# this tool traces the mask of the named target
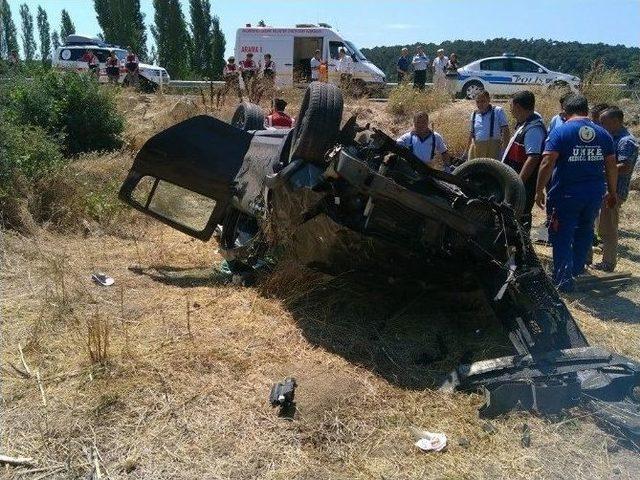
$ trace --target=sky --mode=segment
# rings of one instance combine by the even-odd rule
[[[623,44],[629,46],[640,46],[640,0],[422,0],[418,1],[400,0],[212,0],[212,9],[220,18],[227,41],[227,54],[232,54],[236,29],[248,23],[256,24],[261,18],[270,26],[292,26],[298,23],[328,22],[346,38],[360,47],[409,44],[420,42],[438,43],[447,40],[482,40],[499,37],[514,38],[540,38],[587,43]],[[8,0],[20,36],[19,5],[26,3],[34,16],[38,5],[46,9],[52,29],[59,30],[61,8],[67,8],[78,32],[95,36],[100,30],[96,19],[92,0]],[[147,25],[153,22],[154,11],[151,0],[140,0]],[[182,0],[184,14],[188,21],[188,0]],[[152,42],[152,35],[147,30],[148,42]]]

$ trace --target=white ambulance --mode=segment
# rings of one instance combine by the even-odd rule
[[[353,59],[352,71],[354,83],[373,91],[383,88],[386,80],[383,72],[365,57],[355,45],[332,30],[330,25],[321,23],[317,25],[311,24],[299,24],[292,28],[267,26],[263,27],[248,25],[237,30],[235,49],[236,64],[244,60],[248,52],[254,53],[254,60],[263,63],[264,54],[270,53],[276,66],[276,82],[280,87],[300,83],[309,82],[311,77],[310,60],[318,49],[322,52],[321,58],[328,61],[329,82],[339,84],[339,75],[337,65],[340,49],[344,48]]]

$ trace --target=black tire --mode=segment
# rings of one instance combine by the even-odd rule
[[[481,82],[474,80],[467,82],[463,87],[462,92],[463,98],[470,99],[475,99],[475,97],[479,92],[484,90],[484,87]]]
[[[244,131],[257,130],[264,130],[265,116],[261,107],[255,104],[248,102],[242,102],[236,109],[232,118],[231,123],[234,126]]]
[[[522,181],[514,170],[505,164],[493,159],[485,158],[478,158],[466,162],[455,169],[454,174],[455,175],[465,179],[475,187],[483,198],[491,198],[498,202],[505,202],[510,205],[518,217],[524,212],[526,204],[527,198],[525,187]]]
[[[322,162],[325,154],[337,141],[339,133],[343,110],[343,98],[340,90],[336,85],[320,82],[313,82],[307,87],[299,112],[294,131],[290,159],[300,159],[311,162]]]

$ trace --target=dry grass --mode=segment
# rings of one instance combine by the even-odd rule
[[[410,116],[419,111],[433,112],[444,105],[452,102],[451,95],[446,91],[439,89],[432,89],[421,91],[415,89],[410,85],[406,84],[402,84],[390,92],[387,105],[388,112],[397,116]]]
[[[615,442],[578,409],[555,421],[526,414],[513,414],[491,422],[490,426],[476,416],[481,396],[443,393],[434,388],[467,350],[484,357],[506,354],[509,345],[476,291],[460,292],[458,286],[422,291],[410,286],[392,290],[385,282],[340,277],[333,278],[285,266],[254,289],[220,284],[211,267],[220,260],[213,245],[199,242],[129,212],[116,231],[100,228],[80,235],[52,230],[30,239],[3,231],[0,272],[2,285],[2,424],[0,442],[2,454],[34,456],[42,470],[21,478],[82,478],[98,466],[104,478],[190,479],[194,478],[231,479],[508,478],[639,478],[638,457],[612,447]],[[613,297],[574,299],[570,307],[591,341],[636,357],[640,338],[637,283]],[[639,273],[640,200],[636,196],[625,205],[622,267]],[[291,374],[298,379],[297,412],[293,422],[278,417],[266,402],[271,383]],[[470,102],[457,102],[433,116],[436,127],[456,149],[458,132],[474,105]],[[124,176],[131,157],[124,154],[101,163],[98,156],[77,163],[77,176],[113,178]],[[359,112],[362,119],[401,133],[411,120],[385,115],[384,106],[361,101],[348,103],[346,112]],[[445,432],[450,440],[446,453],[422,455],[412,444],[410,426]],[[23,346],[25,361],[42,379],[21,376],[6,365],[21,365],[19,345]],[[114,287],[99,287],[89,277],[98,270],[116,278]],[[532,430],[532,447],[520,446],[523,423]],[[159,99],[169,112],[176,99]],[[15,478],[18,470],[3,470],[3,478]],[[131,124],[128,132],[149,136]],[[136,110],[131,120],[150,114]]]

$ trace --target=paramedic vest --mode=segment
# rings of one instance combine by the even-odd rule
[[[279,128],[292,128],[293,124],[292,118],[284,112],[275,111],[267,117],[267,124],[272,127]]]
[[[534,128],[541,128],[544,133],[544,138],[546,138],[546,128],[540,116],[536,114],[533,114],[517,129],[507,149],[503,158],[503,162],[519,173],[524,165],[528,157],[525,146],[525,136],[528,131]],[[544,149],[544,139],[540,149],[540,154]]]
[[[274,61],[270,61],[265,63],[264,70],[264,76],[268,78],[273,79],[275,76]]]

